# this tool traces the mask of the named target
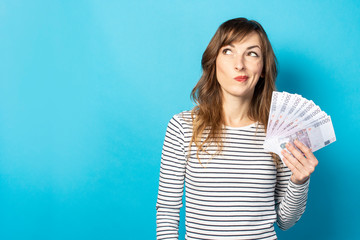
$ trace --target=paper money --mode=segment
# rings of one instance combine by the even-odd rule
[[[285,145],[287,142],[293,143],[295,139],[300,141],[314,152],[336,141],[335,134],[331,118],[312,101],[307,100],[300,95],[274,91],[271,104],[266,137],[264,144],[264,149],[279,155],[282,160],[283,158],[281,152],[282,148],[286,150]]]

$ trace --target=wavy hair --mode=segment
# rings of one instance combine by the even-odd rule
[[[253,96],[250,105],[248,116],[251,120],[260,122],[264,126],[266,131],[271,102],[272,92],[276,89],[275,84],[277,73],[277,61],[271,45],[266,33],[261,25],[256,21],[243,18],[236,18],[227,21],[220,25],[203,54],[201,64],[203,72],[201,78],[191,92],[191,99],[196,104],[191,113],[193,128],[193,134],[190,142],[189,149],[194,142],[197,149],[196,156],[200,163],[199,153],[204,152],[208,153],[206,150],[211,143],[215,143],[218,149],[218,153],[222,151],[223,146],[222,139],[224,121],[223,117],[222,94],[221,88],[216,76],[216,59],[221,48],[234,42],[239,41],[248,35],[254,32],[258,34],[260,38],[261,49],[263,57],[263,68],[262,77],[260,77],[255,87]],[[279,166],[280,159],[275,154],[271,154],[276,166]]]

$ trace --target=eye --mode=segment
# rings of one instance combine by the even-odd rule
[[[248,53],[248,55],[254,57],[258,57],[259,55],[255,52],[252,51]]]
[[[223,49],[222,53],[226,55],[228,55],[232,54],[232,53],[231,49],[227,48],[226,48],[224,49]]]

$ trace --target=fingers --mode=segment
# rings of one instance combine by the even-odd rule
[[[289,153],[285,150],[283,150],[282,153],[284,156],[283,160],[287,167],[291,170],[292,174],[291,179],[292,182],[298,184],[302,184],[306,182],[306,181],[309,177],[311,173],[307,171],[303,165],[295,158]]]
[[[286,146],[286,147],[292,154],[297,160],[299,160],[302,165],[305,165],[305,163],[304,163],[306,160],[305,156],[294,147],[291,143],[287,143]]]
[[[291,171],[294,174],[301,177],[302,173],[299,169],[300,168],[296,167],[296,162],[298,161],[294,161],[294,160],[290,158],[294,158],[287,152],[288,151],[282,150],[282,153],[284,157],[283,160],[286,165]]]
[[[310,149],[299,141],[294,141],[294,144],[298,147],[298,151],[292,144],[288,143],[286,144],[286,148],[290,151],[282,150],[281,154],[285,157],[283,159],[288,168],[292,171],[294,180],[299,183],[306,181],[311,174],[315,169],[315,168],[318,163],[318,161]]]
[[[294,143],[301,151],[305,154],[306,158],[310,160],[314,166],[314,167],[318,165],[318,161],[312,152],[310,148],[309,148],[301,142],[297,140],[295,140]]]
[[[297,142],[296,146],[298,144],[302,149],[299,150],[303,151],[303,150],[307,152],[307,155],[304,153],[299,152],[292,144],[288,143],[286,145],[287,148],[292,154],[301,164],[301,165],[307,170],[302,172],[308,172],[312,173],[315,169],[316,164],[317,166],[317,161],[315,157],[312,153],[310,149],[303,144],[296,140],[295,139],[294,143]],[[312,154],[309,154],[309,150],[310,152]],[[302,145],[300,146],[299,144],[300,144]],[[295,165],[298,166],[300,165]]]
[[[292,172],[300,178],[306,177],[308,175],[308,171],[305,167],[300,161],[285,150],[282,150],[282,153],[284,157],[284,159],[283,159],[285,163]],[[303,155],[302,157],[304,158]],[[285,162],[286,161],[288,162]]]

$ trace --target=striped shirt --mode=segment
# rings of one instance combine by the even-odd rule
[[[291,227],[298,221],[305,210],[309,184],[309,180],[303,184],[299,185],[290,181],[291,171],[284,165],[277,169],[271,155],[263,149],[263,143],[265,139],[264,127],[257,123],[243,127],[234,127],[224,126],[223,147],[221,154],[216,154],[216,146],[207,146],[208,153],[199,154],[202,166],[196,156],[196,147],[193,143],[190,149],[188,149],[192,134],[191,111],[185,111],[173,116],[167,126],[161,159],[160,174],[158,196],[156,204],[157,216],[157,239],[178,239],[178,232],[180,216],[179,212],[183,204],[182,197],[185,184],[185,218],[186,232],[185,239],[189,240],[198,239],[228,240],[249,239],[278,239],[274,230],[275,221],[281,230],[285,230]]]

